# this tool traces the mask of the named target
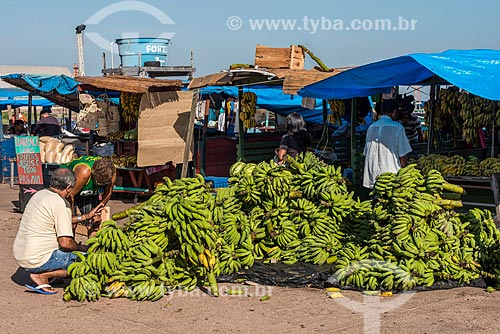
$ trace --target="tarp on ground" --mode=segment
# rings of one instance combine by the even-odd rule
[[[473,50],[450,50],[439,53],[416,53],[376,62],[348,70],[329,78],[307,86],[298,91],[299,95],[323,99],[343,99],[355,97],[369,96],[375,94],[389,92],[390,87],[420,84],[435,74],[449,83],[481,97],[493,100],[500,100],[500,50],[480,49]]]
[[[297,112],[301,114],[306,122],[318,124],[323,124],[322,100],[317,100],[315,109],[309,109],[302,107],[302,97],[297,95],[284,94],[280,85],[252,85],[243,88],[243,92],[254,92],[257,96],[257,107],[271,111],[283,116],[285,116],[293,112]],[[210,86],[208,87],[201,88],[199,92],[203,95],[214,94],[224,94],[231,97],[237,98],[238,94],[238,87],[234,86]]]

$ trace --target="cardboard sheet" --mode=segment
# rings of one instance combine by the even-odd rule
[[[193,91],[170,91],[168,92],[149,93],[143,94],[140,105],[141,114],[138,123],[138,158],[137,163],[139,167],[156,166],[165,164],[171,161],[175,164],[182,163],[190,112],[192,104]]]

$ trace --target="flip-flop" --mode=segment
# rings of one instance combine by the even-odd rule
[[[34,292],[46,295],[56,294],[58,292],[56,291],[46,291],[42,289],[44,288],[51,288],[52,290],[52,286],[48,284],[42,284],[35,287],[32,286],[28,284],[25,284],[25,288],[26,287]]]

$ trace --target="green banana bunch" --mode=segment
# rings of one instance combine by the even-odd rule
[[[94,274],[87,274],[81,277],[73,278],[68,286],[64,290],[63,300],[68,301],[74,298],[80,302],[82,302],[86,300],[90,301],[94,301],[98,300],[101,294],[101,286],[99,282],[99,278]]]
[[[96,235],[91,238],[87,240],[86,244],[89,245],[88,253],[92,254],[97,251],[102,251],[114,253],[119,259],[125,257],[127,252],[130,245],[130,241],[128,237],[116,223],[115,221],[111,220],[102,223],[100,228]]]

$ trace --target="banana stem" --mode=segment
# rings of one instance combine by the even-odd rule
[[[112,215],[112,220],[116,221],[127,218],[133,210],[135,210],[139,209],[148,203],[146,202],[148,201],[141,203],[134,206],[123,211],[116,213]]]
[[[219,289],[218,284],[216,280],[215,274],[213,270],[211,270],[207,273],[207,277],[211,291],[212,296],[218,297],[219,295]]]
[[[308,49],[305,46],[301,45],[297,45],[302,48],[304,52],[306,52],[318,65],[321,69],[321,70],[325,72],[329,72],[332,70],[324,64],[321,59],[314,55],[313,52]]]

